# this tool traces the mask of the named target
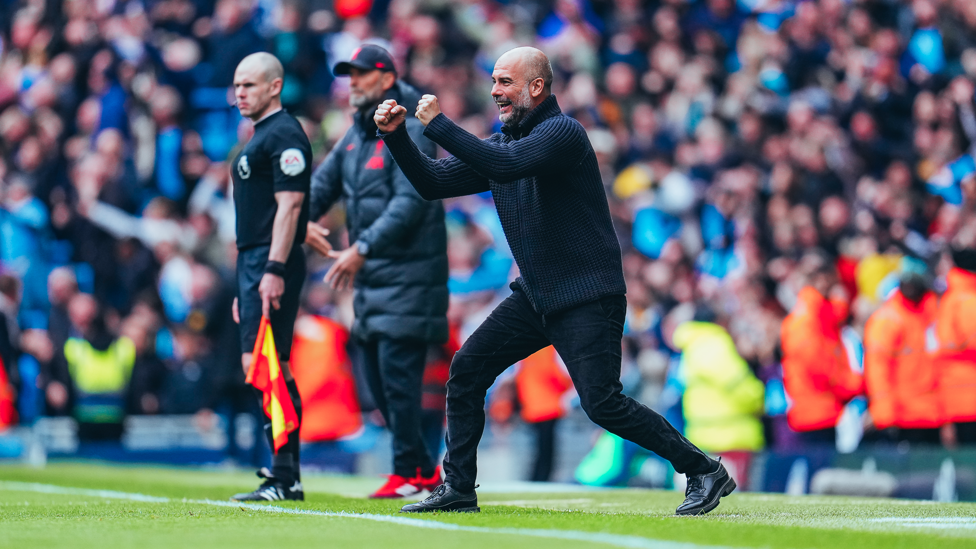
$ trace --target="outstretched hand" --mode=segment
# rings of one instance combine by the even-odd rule
[[[328,256],[332,250],[332,246],[328,241],[326,237],[330,234],[329,230],[314,222],[309,221],[307,225],[306,237],[305,242],[313,249],[324,256]]]
[[[351,289],[357,272],[361,269],[365,262],[365,257],[359,254],[357,246],[354,245],[340,252],[334,251],[330,251],[327,255],[331,258],[336,260],[325,275],[324,281],[329,283],[332,289],[337,290],[344,290]]]
[[[374,115],[374,121],[381,132],[386,133],[390,133],[397,129],[406,120],[407,109],[401,105],[398,105],[395,100],[390,99],[385,101],[379,105]]]

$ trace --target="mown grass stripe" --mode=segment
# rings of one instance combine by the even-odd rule
[[[8,481],[0,481],[0,490],[83,496],[107,499],[115,499],[146,503],[182,503],[246,509],[263,512],[366,520],[419,528],[487,534],[523,536],[595,543],[631,549],[731,549],[725,546],[701,545],[692,543],[650,539],[636,536],[569,530],[547,529],[501,528],[467,526],[424,519],[364,513],[334,512],[282,507],[271,505],[224,501],[189,499],[180,500],[135,493],[67,487],[48,484]]]

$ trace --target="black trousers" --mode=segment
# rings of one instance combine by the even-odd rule
[[[466,341],[453,360],[447,385],[447,454],[444,464],[447,482],[458,490],[466,492],[474,490],[477,472],[477,448],[485,426],[485,395],[497,376],[514,363],[551,344],[563,359],[580,398],[582,408],[594,423],[667,459],[679,473],[700,474],[713,470],[713,462],[660,415],[623,394],[620,381],[621,343],[627,301],[623,295],[610,296],[544,317],[534,311],[524,294],[518,290],[504,300]]]
[[[270,252],[270,245],[265,245],[238,251],[237,271],[241,345],[241,353],[250,353],[254,348],[262,315],[262,301],[258,290]],[[289,253],[285,269],[285,290],[280,300],[280,308],[276,310],[272,307],[269,320],[271,324],[276,348],[282,360],[288,360],[292,345],[294,329],[300,303],[300,298],[306,275],[306,259],[302,247],[296,244]]]
[[[434,472],[434,465],[426,446],[422,432],[422,410],[421,403],[423,374],[426,362],[428,344],[424,341],[381,338],[362,344],[366,377],[376,404],[393,436],[393,473],[408,478],[416,477],[418,469],[427,477]]]

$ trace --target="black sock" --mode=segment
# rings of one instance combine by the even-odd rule
[[[273,455],[272,464],[272,473],[276,480],[281,482],[287,487],[291,486],[297,478],[296,474],[294,457],[290,451],[284,445],[277,454]]]
[[[294,479],[301,482],[300,463],[300,428],[303,416],[302,401],[297,387],[297,383],[293,379],[285,382],[293,403],[298,421],[298,427],[288,435],[288,440],[283,449],[288,449],[293,457]]]
[[[285,381],[297,415],[299,428],[289,433],[287,443],[274,453],[274,439],[271,421],[263,411],[263,393],[255,388],[264,421],[264,432],[273,455],[272,464],[272,475],[276,478],[289,485],[294,481],[300,481],[300,444],[299,433],[302,417],[302,404],[295,380]]]
[[[263,430],[272,453],[274,453],[274,445],[272,428],[270,419],[264,411],[263,394],[260,390],[252,387],[252,388],[258,399],[260,413],[260,417],[263,421]]]

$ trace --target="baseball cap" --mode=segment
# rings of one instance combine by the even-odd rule
[[[396,72],[392,58],[387,50],[377,45],[367,44],[356,49],[353,53],[350,60],[338,63],[334,68],[333,72],[337,76],[342,76],[349,75],[352,68],[356,68],[362,70],[378,70],[392,72]]]

